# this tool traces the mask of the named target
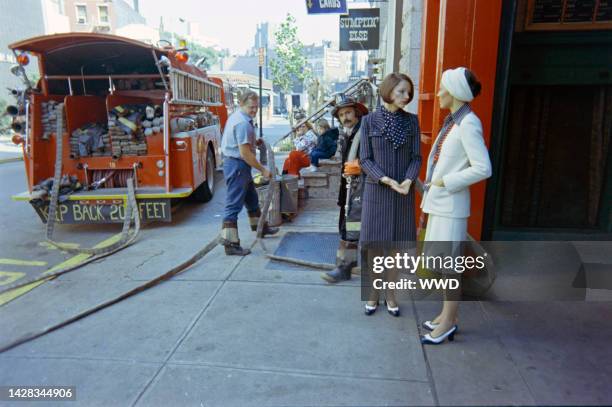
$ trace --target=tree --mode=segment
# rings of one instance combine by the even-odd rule
[[[303,83],[310,75],[310,71],[306,68],[306,59],[303,53],[303,43],[297,38],[297,28],[294,17],[288,13],[286,18],[280,25],[273,35],[276,43],[274,50],[276,55],[270,62],[273,84],[279,88],[284,95],[290,93],[294,83]]]
[[[200,58],[205,58],[204,62],[199,66],[209,70],[211,66],[216,64],[219,60],[221,53],[210,47],[205,47],[200,45],[193,42],[188,43],[188,50],[189,58],[194,65]]]

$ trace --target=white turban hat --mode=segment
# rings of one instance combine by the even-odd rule
[[[442,85],[454,98],[464,102],[471,102],[474,98],[472,92],[465,75],[466,68],[462,67],[454,69],[449,69],[443,72],[441,80]]]

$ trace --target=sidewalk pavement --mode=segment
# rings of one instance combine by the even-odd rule
[[[0,355],[0,384],[76,385],[78,405],[207,406],[342,406],[610,404],[612,400],[611,302],[488,303],[468,302],[461,303],[460,330],[453,343],[424,347],[419,343],[420,322],[437,314],[439,302],[400,300],[402,316],[394,319],[382,308],[370,317],[363,315],[358,278],[332,287],[322,281],[317,271],[267,260],[241,217],[240,230],[243,243],[254,251],[245,258],[225,257],[220,246],[193,267],[172,280],[53,333]],[[13,328],[0,334],[1,342],[62,318],[111,296],[111,292],[129,289],[185,258],[195,245],[181,244],[172,229],[160,236],[147,235],[146,261],[135,255],[139,247],[128,248],[118,268],[104,262],[44,285],[37,296],[27,295],[0,309],[2,325]],[[334,232],[336,212],[311,210],[303,212],[293,223],[283,226],[281,236],[264,239],[270,252],[274,251],[286,233],[293,231]],[[195,227],[187,224],[180,233],[201,229],[209,237],[216,222]]]
[[[107,406],[344,406],[612,404],[611,302],[571,302],[511,303],[465,302],[461,304],[459,331],[453,343],[424,347],[419,343],[420,323],[436,315],[441,305],[435,301],[414,301],[405,296],[400,298],[401,318],[393,318],[381,307],[373,316],[364,316],[358,278],[333,286],[324,282],[314,270],[268,260],[248,229],[245,212],[241,214],[239,228],[243,245],[254,249],[252,254],[243,258],[225,256],[221,247],[173,279],[64,328],[0,355],[0,385],[72,385],[77,387],[77,401],[62,405]],[[153,278],[189,257],[218,233],[224,195],[221,183],[212,201],[197,213],[178,214],[172,227],[157,225],[145,229],[138,243],[111,257],[52,281],[0,308],[0,327],[0,344],[64,319]],[[279,235],[264,239],[268,252],[274,252],[288,232],[335,233],[338,211],[307,208],[292,223],[284,224]]]

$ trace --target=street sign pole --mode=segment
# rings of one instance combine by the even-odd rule
[[[260,134],[260,138],[263,137],[262,122],[262,112],[263,108],[262,99],[262,66],[259,66],[259,114]]]
[[[263,66],[265,61],[264,56],[264,48],[260,47],[259,50],[259,135],[260,139],[263,139],[263,111],[262,88]],[[259,150],[260,152],[260,161],[263,165],[267,165],[267,152],[264,144],[262,143]]]
[[[262,112],[263,108],[262,93],[262,78],[263,74],[264,56],[264,48],[259,48],[259,114],[260,139],[263,135],[263,116]]]

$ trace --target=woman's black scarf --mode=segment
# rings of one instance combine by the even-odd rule
[[[383,121],[382,130],[381,128],[382,134],[389,142],[393,143],[395,149],[399,148],[408,141],[410,135],[414,133],[413,123],[409,115],[401,109],[396,110],[395,112],[391,112],[382,105],[380,110],[382,114]]]

